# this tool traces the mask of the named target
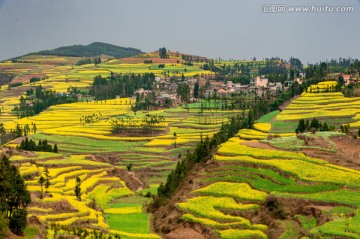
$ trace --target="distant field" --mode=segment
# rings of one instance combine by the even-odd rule
[[[360,126],[359,116],[360,114],[360,101],[358,98],[344,97],[342,93],[336,92],[330,93],[324,92],[330,87],[336,85],[336,82],[331,81],[327,82],[322,82],[317,85],[310,86],[311,89],[325,89],[318,93],[314,90],[311,94],[309,89],[308,92],[304,92],[300,97],[292,101],[290,105],[283,111],[276,116],[272,126],[271,132],[278,133],[295,132],[299,119],[308,119],[310,120],[315,117],[322,121],[339,128],[341,124],[350,124],[350,127],[354,128]]]

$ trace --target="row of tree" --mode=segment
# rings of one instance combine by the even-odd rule
[[[331,131],[335,130],[335,126],[331,125],[328,125],[325,121],[324,123],[320,122],[317,118],[313,118],[311,121],[302,119],[300,119],[297,127],[295,131],[297,133],[303,133],[307,131]]]
[[[77,101],[76,95],[72,95],[65,93],[56,93],[56,91],[44,89],[41,85],[37,86],[34,91],[33,88],[26,91],[26,97],[21,96],[19,100],[19,104],[12,109],[17,114],[18,118],[22,118],[32,116],[38,114],[53,105],[61,104],[66,103],[72,103]]]
[[[19,145],[18,148],[22,150],[34,151],[51,152],[58,153],[58,148],[56,143],[54,146],[50,145],[46,139],[44,140],[39,140],[37,146],[35,140],[30,139],[30,141],[26,136],[26,139],[21,141],[20,147]]]
[[[94,96],[96,100],[112,99],[118,96],[122,98],[125,97],[131,97],[134,93],[138,89],[142,88],[146,90],[151,90],[153,85],[155,81],[155,75],[152,73],[146,73],[142,75],[140,74],[125,74],[117,75],[113,74],[109,77],[105,78],[99,75],[95,77],[91,89],[90,94]]]
[[[159,102],[157,102],[156,96],[154,91],[152,91],[146,94],[142,93],[143,94],[137,93],[136,94],[136,100],[135,105],[132,105],[131,107],[134,112],[141,110],[144,110],[149,111],[157,108],[160,106]],[[170,103],[171,105],[171,102]]]
[[[89,59],[91,58],[86,59],[82,59],[75,63],[75,65],[79,65],[77,66],[89,64],[94,64],[96,65],[101,63],[101,58],[99,57],[95,57],[97,58]]]
[[[133,117],[129,116],[125,118],[118,119],[114,119],[110,120],[110,122],[112,129],[112,133],[116,134],[120,134],[124,133],[128,135],[139,135],[144,134],[148,135],[156,133],[163,132],[166,130],[165,119],[163,116],[151,115],[146,115],[148,116],[144,116],[141,120],[137,120]]]
[[[17,124],[15,129],[13,129],[7,130],[2,122],[1,124],[0,122],[0,145],[3,144],[4,144],[18,137],[26,136],[32,133],[34,133],[34,135],[37,131],[37,128],[35,123],[33,123],[32,122],[31,127],[27,124],[23,126]]]
[[[80,123],[85,125],[86,124],[91,124],[99,121],[100,120],[102,116],[101,112],[97,113],[99,114],[95,113],[88,115],[81,115],[80,119]]]

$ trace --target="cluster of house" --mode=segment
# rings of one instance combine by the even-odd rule
[[[278,82],[272,83],[266,78],[264,78],[260,76],[253,77],[255,78],[250,79],[250,84],[248,85],[242,85],[239,83],[234,83],[231,81],[227,81],[225,85],[224,83],[218,90],[217,88],[217,94],[227,94],[245,92],[254,92],[258,94],[258,95],[262,95],[265,92],[269,92],[269,90],[272,94],[276,94],[280,92],[290,86],[295,82],[302,83],[302,79],[300,78],[296,78],[292,81],[288,81],[283,84],[284,83]],[[208,91],[207,94],[214,94],[210,91]]]
[[[207,90],[205,93],[206,96],[212,96],[216,93],[218,95],[228,95],[233,93],[248,92],[254,92],[261,96],[264,93],[269,91],[273,94],[277,94],[288,87],[295,82],[302,83],[301,78],[296,78],[292,81],[288,81],[283,84],[279,82],[273,83],[269,82],[269,80],[260,76],[256,76],[250,80],[250,85],[242,85],[239,83],[234,83],[231,81],[227,81],[225,84],[211,87],[212,89]],[[178,83],[169,81],[168,79],[165,79],[158,77],[155,78],[157,93],[157,100],[160,104],[165,102],[165,98],[171,99],[173,103],[177,104],[180,103],[176,93],[178,87]],[[145,90],[141,88],[136,90],[133,97],[135,99],[137,94],[143,95],[145,96],[153,90]],[[189,78],[191,79],[186,79],[186,83],[190,86],[191,91],[193,90],[194,86],[198,79],[194,78]],[[191,98],[190,101],[195,100]],[[192,95],[192,91],[190,94]]]
[[[157,91],[157,101],[161,104],[165,103],[165,99],[169,99],[175,104],[180,104],[180,100],[177,96],[177,94],[178,82],[171,82],[167,77],[166,79],[159,77],[155,77],[155,88]],[[137,94],[138,94],[146,96],[148,94],[154,90],[144,90],[142,87],[134,92],[134,94],[133,98],[135,99]],[[191,90],[190,94],[192,95],[192,91],[196,82],[199,80],[195,78],[185,79],[185,83],[189,85]],[[195,100],[191,98],[190,101],[191,101]]]
[[[246,85],[242,85],[239,83],[233,83],[232,81],[228,81],[224,84],[216,86],[213,86],[205,92],[205,96],[212,96],[216,93],[218,95],[228,95],[234,93],[243,93],[254,92],[260,95],[269,92],[275,95],[286,89],[296,82],[302,85],[302,81],[305,75],[301,73],[300,77],[287,81],[283,83],[279,82],[272,83],[266,78],[259,76],[250,79],[250,84]],[[176,91],[178,87],[178,83],[169,81],[169,79],[164,79],[160,77],[155,77],[155,87],[157,90],[157,100],[160,104],[165,102],[165,99],[170,99],[175,104],[179,104],[180,102],[177,96]],[[354,77],[353,75],[343,74],[345,85],[348,85],[354,83],[359,83],[359,77]],[[145,90],[141,88],[134,92],[133,98],[135,99],[137,94],[143,95],[145,96],[153,90]],[[186,83],[190,86],[191,91],[193,90],[194,86],[198,79],[194,78],[189,78],[191,79],[186,79]],[[195,100],[191,98],[190,101]]]
[[[360,83],[360,79],[359,76],[358,76],[354,74],[353,75],[347,74],[341,74],[341,76],[342,76],[344,80],[344,84],[347,86],[351,84],[356,84]]]

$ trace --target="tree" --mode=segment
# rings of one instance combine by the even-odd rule
[[[26,136],[31,133],[30,130],[30,128],[28,124],[26,124],[23,128],[24,136]]]
[[[43,198],[43,186],[45,182],[45,178],[42,176],[41,176],[38,181],[39,185],[40,183],[41,189],[41,198]]]
[[[74,191],[76,196],[79,201],[81,201],[81,186],[80,188],[81,184],[81,180],[78,176],[76,179],[76,183]]]
[[[94,57],[93,61],[95,65],[102,63],[101,62],[101,58],[99,57],[95,58]]]
[[[133,164],[131,163],[127,165],[126,166],[127,170],[130,171],[132,170],[133,166]]]
[[[318,119],[314,118],[313,118],[310,124],[311,129],[312,128],[319,129],[320,127],[320,123]]]
[[[344,79],[342,75],[341,74],[338,78],[338,82],[336,86],[335,87],[335,91],[337,92],[341,92],[342,89],[345,84],[345,83]]]
[[[9,222],[9,227],[12,231],[13,232],[18,235],[21,235],[26,226],[27,222],[27,211],[24,209],[14,210],[11,220]]]
[[[49,179],[50,181],[49,171],[47,167],[46,167],[44,171],[45,177],[45,190],[46,194],[48,191],[49,185],[50,187],[50,183]]]
[[[302,119],[300,121],[299,119],[298,127],[296,129],[296,133],[302,133],[306,131],[307,129],[305,125],[305,121],[306,120]]]
[[[37,128],[35,123],[33,123],[33,126],[32,130],[34,134],[36,134]]]
[[[27,212],[26,209],[27,205],[31,202],[30,193],[27,191],[25,183],[19,172],[18,168],[10,164],[9,159],[4,156],[0,162],[0,223],[8,221],[9,223],[9,228],[14,234],[21,235],[26,225]],[[1,228],[0,233],[1,235]]]
[[[348,124],[343,124],[345,125],[341,125],[340,128],[341,132],[348,134],[350,133],[350,125]]]
[[[3,124],[4,123],[0,123],[0,134],[5,134],[6,132],[6,130]]]
[[[205,84],[205,89],[209,89],[211,86],[210,80],[208,79]]]
[[[165,47],[161,48],[159,50],[159,57],[162,58],[168,58],[167,51]]]
[[[299,59],[291,57],[290,59],[290,63],[291,67],[298,70],[302,70],[303,69],[303,65],[301,61]]]
[[[15,133],[15,137],[22,137],[23,133],[22,134],[22,130],[19,124],[17,124],[16,127]]]
[[[5,140],[6,130],[3,124],[4,123],[0,123],[0,145],[5,143]]]
[[[177,92],[177,97],[181,97],[180,98],[183,103],[188,103],[190,99],[190,87],[185,83],[178,85]]]
[[[54,151],[53,149],[54,153],[58,153],[58,148],[56,143],[54,146]]]
[[[194,93],[193,91],[194,98],[199,98],[199,84],[197,81],[194,86]]]

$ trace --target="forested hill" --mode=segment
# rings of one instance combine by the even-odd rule
[[[47,55],[70,56],[91,57],[95,57],[103,54],[117,58],[121,58],[135,55],[143,53],[141,50],[134,48],[129,48],[117,46],[105,43],[95,42],[85,46],[83,45],[77,45],[60,47],[52,50],[45,50],[37,52],[30,53],[26,55]]]

